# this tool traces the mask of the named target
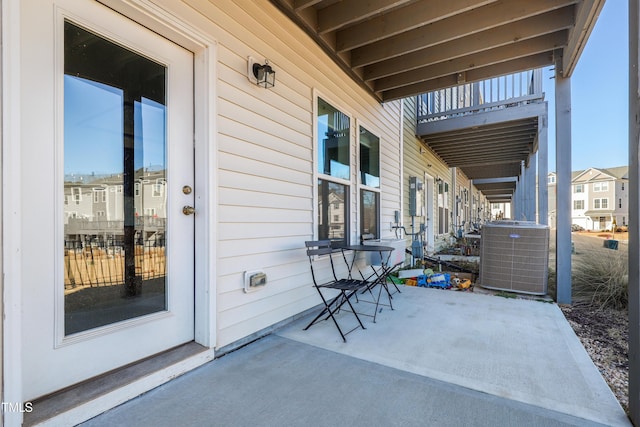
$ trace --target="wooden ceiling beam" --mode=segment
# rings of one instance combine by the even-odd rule
[[[495,2],[497,0],[421,0],[388,13],[338,31],[336,39],[336,51],[341,52],[351,50],[438,21],[469,10]]]
[[[429,135],[424,141],[436,141],[439,143],[443,143],[472,142],[478,139],[486,139],[512,137],[519,137],[525,135],[534,138],[537,133],[537,125],[536,127],[536,131],[533,131],[532,125],[518,122],[518,126],[510,127],[492,128],[489,132],[482,128],[472,129],[466,129],[461,132],[448,132],[437,135]]]
[[[309,8],[321,2],[323,0],[294,0],[292,8],[297,12],[298,12],[304,9]]]
[[[505,1],[485,6],[409,31],[397,35],[353,50],[351,57],[351,67],[361,67],[398,56],[493,28],[569,5],[573,4],[578,0],[525,0],[523,1]]]
[[[567,30],[558,32],[515,43],[475,54],[461,57],[447,62],[430,65],[395,75],[376,80],[374,86],[376,91],[384,91],[411,84],[473,69],[477,67],[482,67],[504,62],[513,59],[529,56],[564,46],[567,42]]]
[[[576,23],[569,35],[569,42],[566,50],[572,54],[564,55],[562,61],[562,67],[561,74],[565,77],[570,76],[573,71],[584,48],[592,30],[605,2],[604,0],[584,0],[577,6],[576,19]]]
[[[507,159],[503,160],[490,160],[481,162],[465,163],[460,163],[455,166],[460,168],[471,167],[469,168],[484,166],[489,166],[506,165],[515,164],[519,167],[520,163],[523,159]]]
[[[479,68],[467,71],[466,76],[466,82],[468,83],[508,74],[539,68],[553,64],[553,52],[543,52],[538,54],[484,67]],[[380,92],[380,98],[384,101],[389,101],[441,89],[458,85],[457,73],[430,80],[412,84],[386,91]]]
[[[507,138],[493,139],[480,139],[472,142],[470,141],[462,141],[458,144],[449,142],[445,143],[433,142],[428,142],[427,145],[435,151],[439,153],[445,153],[458,150],[461,148],[472,150],[479,149],[485,149],[489,150],[498,146],[504,149],[521,146],[527,144],[532,145],[533,138],[527,137],[520,137],[511,139]]]
[[[570,28],[574,21],[573,6],[560,9],[485,31],[397,57],[364,67],[364,79],[368,81],[381,78],[430,65],[459,58],[468,55],[508,45]]]
[[[347,25],[365,20],[376,15],[405,4],[412,0],[369,0],[364,2],[360,0],[343,0],[333,4],[317,11],[318,17],[318,24],[317,31],[321,34],[336,30]]]

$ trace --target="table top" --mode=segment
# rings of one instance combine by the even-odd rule
[[[341,248],[343,250],[363,251],[386,252],[392,252],[395,248],[390,246],[374,245],[348,245]]]

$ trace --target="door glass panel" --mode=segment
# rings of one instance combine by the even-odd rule
[[[167,215],[166,156],[166,67],[69,22],[65,22],[64,41],[64,277],[65,336],[79,332],[167,309],[166,296],[166,241],[165,236]]]

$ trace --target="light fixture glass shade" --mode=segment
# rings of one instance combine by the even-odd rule
[[[269,88],[275,86],[275,72],[267,62],[263,65],[256,63],[253,66],[253,73],[256,79],[256,84],[265,88]]]

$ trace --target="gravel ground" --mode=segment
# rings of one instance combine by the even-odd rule
[[[595,310],[588,307],[572,306],[561,306],[562,311],[605,380],[619,401],[624,410],[628,413],[628,321],[627,312],[612,309],[602,310]]]

